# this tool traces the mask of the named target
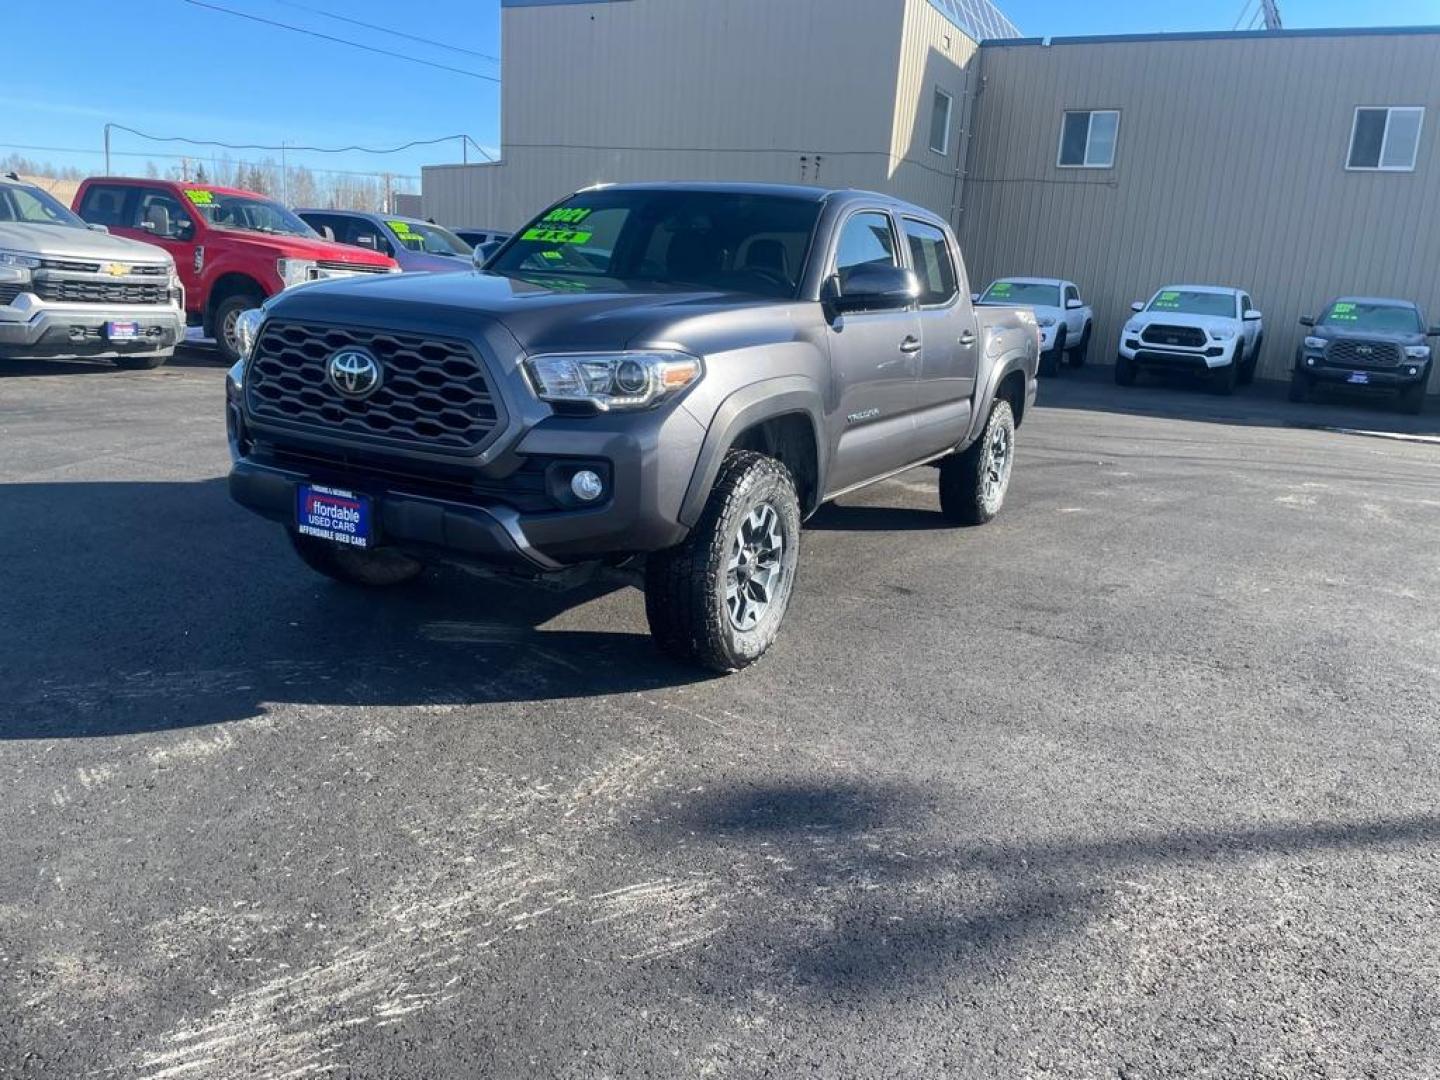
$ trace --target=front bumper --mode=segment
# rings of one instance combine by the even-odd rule
[[[1228,366],[1237,359],[1240,338],[1230,342],[1208,342],[1206,346],[1193,348],[1149,345],[1136,335],[1122,335],[1119,350],[1121,356],[1146,368],[1195,373],[1205,373],[1211,370]]]
[[[1362,387],[1366,386],[1384,389],[1403,389],[1428,380],[1433,358],[1419,360],[1405,359],[1397,367],[1373,368],[1335,365],[1328,362],[1324,354],[1308,350],[1301,346],[1296,354],[1296,370],[1302,372],[1314,381]]]
[[[0,306],[0,357],[35,357],[68,356],[101,358],[172,350],[184,338],[185,314],[180,306],[161,305],[52,303],[40,300],[32,293],[21,293],[11,304]],[[132,340],[110,341],[106,332],[107,323],[130,322],[137,325],[137,336]]]

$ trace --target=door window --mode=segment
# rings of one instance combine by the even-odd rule
[[[80,216],[89,223],[122,228],[133,227],[133,214],[127,213],[127,203],[135,189],[127,187],[114,185],[95,184],[88,188],[80,207]]]
[[[157,238],[183,241],[192,238],[195,230],[194,221],[181,203],[173,194],[163,189],[142,189],[138,201],[135,220],[131,225]]]
[[[1067,286],[1065,290],[1065,294],[1064,298],[1067,305],[1071,300],[1078,301],[1079,299],[1078,289],[1073,286]]]
[[[842,292],[847,285],[850,275],[859,268],[870,266],[898,266],[895,240],[888,215],[877,211],[856,213],[845,223],[839,238],[836,257],[836,270]]]
[[[944,231],[928,223],[905,219],[904,226],[915,271],[921,286],[920,303],[924,306],[938,306],[950,302],[958,293],[955,265]]]

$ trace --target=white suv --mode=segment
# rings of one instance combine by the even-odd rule
[[[1135,313],[1122,330],[1115,373],[1116,382],[1123,386],[1133,385],[1140,367],[1204,374],[1215,393],[1232,394],[1236,386],[1252,383],[1263,342],[1263,319],[1245,290],[1218,286],[1174,285],[1159,289],[1148,302],[1136,302],[1132,307]]]

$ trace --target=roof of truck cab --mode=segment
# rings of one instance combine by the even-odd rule
[[[835,201],[841,204],[864,203],[880,206],[916,217],[943,223],[943,217],[923,207],[886,194],[862,189],[825,188],[811,185],[746,182],[658,181],[653,182],[598,184],[581,190],[578,194],[602,191],[689,191],[776,197],[818,202]]]
[[[83,184],[109,184],[135,186],[164,186],[178,188],[182,190],[202,190],[216,194],[261,199],[271,198],[262,193],[203,182],[179,181],[160,178],[95,176],[87,178]]]

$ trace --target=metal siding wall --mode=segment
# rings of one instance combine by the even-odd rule
[[[425,214],[447,223],[515,227],[544,205],[587,183],[661,179],[724,179],[819,183],[828,186],[885,187],[894,111],[895,73],[907,0],[636,0],[626,3],[560,5],[503,9],[502,166],[448,166],[424,169]],[[823,157],[816,176],[814,154]]]
[[[1433,322],[1440,320],[1440,38],[1440,34],[1083,43],[982,48],[984,89],[979,98],[961,217],[966,256],[978,281],[1014,273],[1073,277],[1097,310],[1096,358],[1109,358],[1132,302],[1165,283],[1228,283],[1248,289],[1267,320],[1261,377],[1286,378],[1301,331],[1296,321],[1336,294],[1357,293],[1400,296],[1420,302]],[[1344,170],[1354,107],[1366,105],[1425,105],[1427,112],[1414,173],[1355,173]],[[1068,108],[1119,108],[1122,113],[1115,170],[1060,170],[1056,165],[1062,111]]]

